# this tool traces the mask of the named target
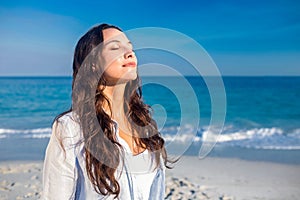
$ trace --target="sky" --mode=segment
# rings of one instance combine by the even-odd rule
[[[201,45],[212,59],[223,76],[289,76],[300,75],[300,1],[289,0],[261,1],[257,0],[247,1],[199,1],[195,0],[177,1],[161,1],[156,0],[146,1],[89,1],[85,2],[68,0],[62,1],[35,1],[31,0],[21,1],[1,0],[0,5],[0,76],[72,76],[72,63],[74,48],[79,38],[93,26],[102,23],[114,24],[125,30],[147,27],[158,27],[165,28],[179,32],[191,38]],[[186,52],[195,53],[195,49],[187,49]]]

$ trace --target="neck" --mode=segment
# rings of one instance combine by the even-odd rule
[[[124,110],[124,95],[125,91],[126,83],[122,84],[120,84],[112,86],[106,86],[104,90],[104,94],[108,97],[111,107],[111,111],[109,111],[108,106],[103,105],[108,114],[110,114],[112,118],[118,122],[119,132],[119,136],[125,140],[129,146],[133,154],[138,154],[143,151],[145,150],[145,144],[142,144],[142,146],[138,146],[136,142],[133,138],[133,134],[137,136],[137,134],[132,128],[129,122],[131,120],[128,120]]]
[[[121,117],[123,117],[125,116],[124,111],[124,95],[126,84],[126,83],[122,84],[118,84],[113,86],[106,86],[104,90],[104,94],[107,96],[110,102],[111,108],[111,113],[110,113],[112,117],[113,118],[117,120]],[[108,109],[106,108],[106,110],[110,110]]]

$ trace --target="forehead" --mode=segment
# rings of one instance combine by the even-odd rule
[[[107,28],[109,29],[104,29],[103,32],[103,41],[106,42],[113,40],[128,41],[128,39],[124,33],[114,28]]]

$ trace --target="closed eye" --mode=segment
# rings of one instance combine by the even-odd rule
[[[111,46],[110,50],[117,50],[121,47],[117,44],[115,44]]]

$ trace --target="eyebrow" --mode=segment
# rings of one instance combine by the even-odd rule
[[[108,41],[108,42],[104,44],[105,46],[113,42],[121,43],[121,41],[117,40],[110,40],[112,41]],[[131,41],[127,41],[129,42],[127,43],[132,45]]]

